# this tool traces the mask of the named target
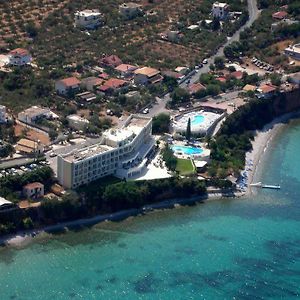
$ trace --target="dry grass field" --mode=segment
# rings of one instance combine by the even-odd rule
[[[62,8],[69,0],[21,0],[7,1],[3,0],[5,1],[0,1],[0,39],[2,46],[5,46],[7,41],[11,39],[18,42],[22,42],[28,40],[25,28],[26,24],[31,23],[38,27],[40,26],[43,21],[48,15],[54,11]]]

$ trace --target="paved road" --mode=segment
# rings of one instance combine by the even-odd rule
[[[240,35],[241,32],[246,28],[250,27],[258,17],[260,13],[257,6],[257,0],[248,0],[248,6],[249,18],[245,25],[243,25],[240,29],[236,31],[232,37],[228,38],[227,42],[221,47],[219,49],[216,54],[207,59],[208,60],[208,64],[204,65],[203,66],[195,75],[191,77],[190,82],[194,83],[198,80],[200,75],[206,73],[210,72],[209,65],[214,63],[214,59],[217,57],[224,56],[224,48],[230,44],[235,41],[239,41]],[[186,87],[186,83],[182,83],[182,87]]]
[[[206,73],[210,72],[209,65],[213,63],[215,58],[219,56],[224,56],[224,48],[234,41],[238,41],[240,37],[240,32],[246,28],[250,27],[253,23],[258,17],[260,13],[257,6],[257,0],[247,0],[248,6],[249,18],[245,25],[244,25],[237,31],[236,31],[234,35],[228,39],[226,43],[221,47],[219,49],[216,54],[207,59],[208,63],[206,64],[200,69],[193,76],[189,78],[190,83],[194,83],[198,81],[200,75]],[[166,105],[170,98],[170,92],[164,96],[164,97],[157,101],[149,111],[149,116],[152,117],[162,112],[166,111]],[[179,87],[186,88],[188,85],[186,81],[181,83]]]

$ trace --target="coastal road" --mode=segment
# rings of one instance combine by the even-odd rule
[[[207,64],[203,65],[203,67],[194,75],[190,78],[190,83],[194,83],[198,80],[200,75],[203,74],[208,73],[210,70],[208,65],[213,64],[216,57],[224,56],[224,48],[231,44],[232,42],[239,41],[240,37],[240,33],[246,28],[249,28],[259,16],[260,14],[260,10],[258,10],[257,4],[257,0],[249,0],[247,1],[248,5],[248,8],[249,18],[247,22],[229,38],[228,38],[227,42],[220,47],[216,54],[215,54],[209,58],[207,58],[208,62]],[[181,87],[185,87],[187,86],[186,82],[181,83]]]
[[[260,13],[257,6],[257,0],[247,0],[248,8],[249,18],[245,25],[244,25],[238,30],[234,33],[232,37],[228,38],[227,42],[220,47],[216,54],[207,59],[209,63],[202,65],[204,66],[200,69],[193,75],[179,85],[182,88],[187,88],[188,85],[187,82],[188,79],[190,83],[194,83],[198,81],[201,74],[204,74],[210,72],[209,65],[214,63],[214,59],[219,56],[224,56],[224,48],[230,44],[235,41],[239,41],[240,33],[246,28],[250,27],[258,17]],[[166,105],[170,98],[170,93],[168,93],[155,103],[151,109],[150,107],[148,116],[152,117],[162,112],[167,112]]]

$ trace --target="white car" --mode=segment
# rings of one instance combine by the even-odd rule
[[[148,114],[149,113],[149,109],[147,108],[146,107],[143,111],[143,114]]]
[[[202,63],[205,64],[209,63],[208,62],[207,58],[206,60],[205,58]]]

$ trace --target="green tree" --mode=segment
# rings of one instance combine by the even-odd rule
[[[225,61],[223,57],[216,57],[214,61],[215,67],[219,70],[224,69],[225,65]]]
[[[191,138],[191,119],[189,118],[188,120],[186,132],[186,139],[189,141]]]
[[[160,134],[169,132],[170,120],[170,115],[164,113],[160,113],[159,115],[153,117],[152,126],[152,130],[154,134]]]

